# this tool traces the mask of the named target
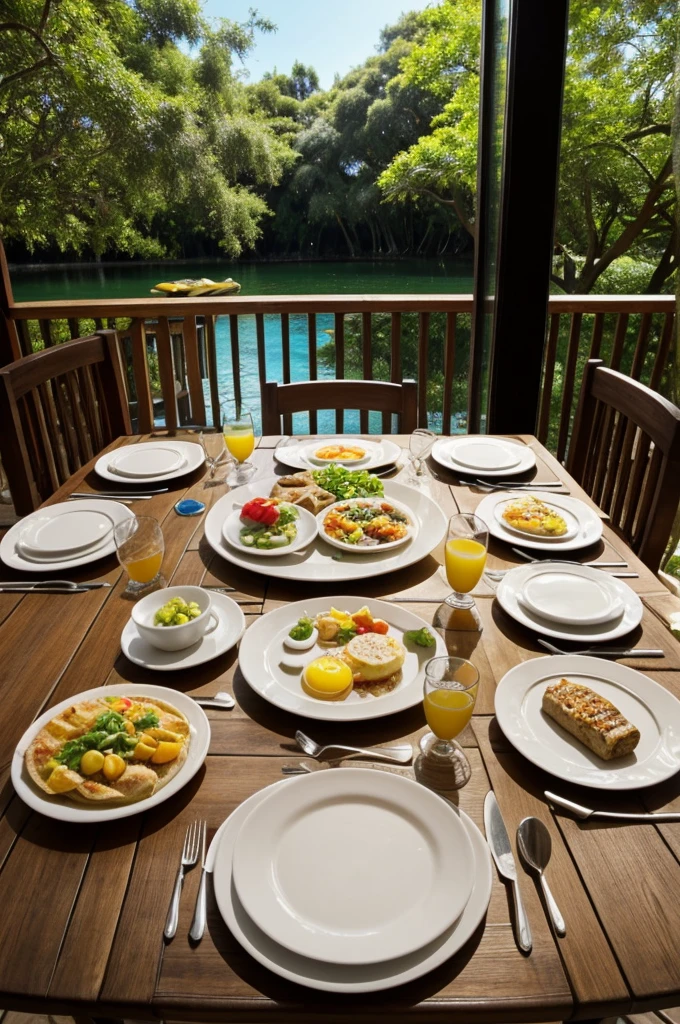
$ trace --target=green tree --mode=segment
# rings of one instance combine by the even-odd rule
[[[183,234],[204,235],[232,255],[255,244],[268,209],[263,196],[295,158],[287,139],[269,124],[266,111],[250,111],[244,87],[232,71],[233,54],[243,55],[253,46],[255,31],[274,28],[253,11],[246,25],[223,21],[213,30],[202,21],[199,0],[7,0],[0,35],[0,228],[6,239],[20,239],[30,248],[55,244],[63,251],[91,250],[98,256],[109,250],[149,257],[179,251]],[[201,46],[196,58],[187,57],[177,45],[184,40]]]

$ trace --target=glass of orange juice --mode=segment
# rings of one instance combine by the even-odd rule
[[[125,593],[136,597],[159,585],[163,581],[160,573],[164,550],[164,539],[159,523],[154,518],[146,516],[136,516],[118,523],[114,530],[114,539],[119,561],[128,573],[129,580]]]
[[[471,609],[476,605],[470,593],[480,580],[486,563],[489,535],[488,528],[485,522],[470,512],[453,515],[449,521],[445,550],[445,564],[447,579],[454,592],[446,600],[446,604],[455,609]]]
[[[440,786],[444,789],[459,789],[469,781],[471,774],[470,764],[462,748],[455,740],[470,721],[476,701],[479,679],[478,671],[470,661],[456,657],[436,657],[425,665],[424,704],[425,717],[432,732],[422,737],[420,744],[421,749],[438,770],[445,772],[446,783]]]
[[[237,410],[236,414],[232,416],[225,414],[223,420],[223,434],[226,447],[237,464],[235,470],[228,476],[227,481],[230,485],[240,485],[246,483],[256,471],[256,467],[248,460],[254,449],[254,430],[251,412]]]

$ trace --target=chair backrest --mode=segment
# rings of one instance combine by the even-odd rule
[[[566,467],[592,498],[610,517],[612,526],[631,546],[645,564],[656,572],[669,539],[680,498],[680,410],[660,395],[633,379],[605,367],[601,360],[593,359],[586,364]]]
[[[25,357],[0,368],[0,452],[16,510],[21,516],[31,512],[50,496],[77,470],[118,436],[132,433],[116,331],[103,331],[93,336],[73,340]]]
[[[341,433],[345,427],[342,415],[344,410],[378,411],[382,413],[382,431],[389,433],[391,414],[397,414],[400,433],[411,433],[417,427],[417,392],[415,380],[404,380],[402,384],[374,381],[352,380],[327,380],[285,384],[267,382],[262,389],[262,414],[263,434],[292,433],[292,414],[296,412],[326,410],[336,410],[336,429]],[[315,433],[316,425],[315,419],[309,429]]]

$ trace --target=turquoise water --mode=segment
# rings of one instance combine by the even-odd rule
[[[472,264],[470,259],[440,260],[403,260],[275,263],[201,262],[165,264],[93,265],[76,267],[53,267],[30,270],[12,267],[11,276],[15,301],[36,301],[146,297],[153,286],[162,281],[201,277],[220,280],[230,277],[242,284],[241,295],[342,294],[459,294],[472,292]],[[260,429],[260,403],[255,316],[239,316],[239,345],[243,404],[253,412],[256,428]],[[233,388],[229,322],[227,317],[217,317],[216,340],[220,400],[228,408],[233,408]],[[307,319],[305,315],[290,315],[291,381],[309,380]],[[283,381],[280,318],[276,315],[265,315],[265,340],[267,379]],[[316,315],[317,348],[328,341],[327,331],[334,327],[331,313]],[[335,431],[335,415],[329,411],[318,415],[319,432]],[[345,430],[359,431],[359,415],[349,412],[345,420]],[[309,428],[306,413],[294,416],[294,430],[302,432]],[[371,415],[370,432],[381,432],[381,416]],[[319,379],[334,377],[334,370],[318,365]],[[207,380],[204,386],[208,398]]]

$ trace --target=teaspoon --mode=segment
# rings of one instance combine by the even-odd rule
[[[566,933],[565,923],[543,874],[544,870],[549,862],[551,854],[551,839],[548,829],[541,820],[535,817],[527,817],[521,821],[517,831],[517,843],[520,854],[527,867],[537,874],[544,894],[548,914],[557,935],[563,937]]]
[[[227,691],[219,691],[214,697],[206,698],[193,698],[200,706],[224,709],[232,709],[235,705],[235,700]]]

